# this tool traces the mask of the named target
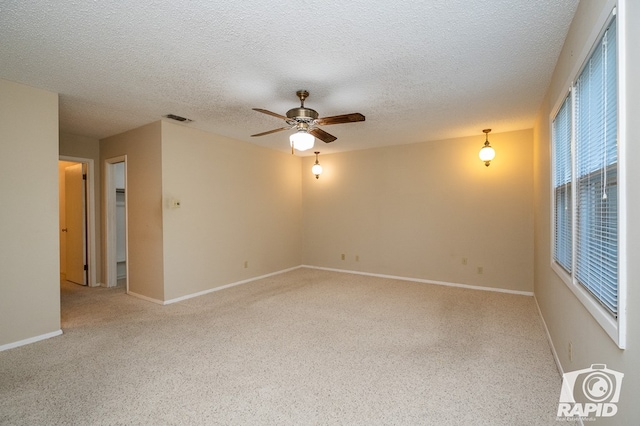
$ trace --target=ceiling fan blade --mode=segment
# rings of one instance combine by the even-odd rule
[[[315,137],[325,142],[325,143],[329,143],[334,141],[338,138],[318,128],[316,128],[309,131],[309,133],[313,135]]]
[[[280,128],[264,132],[252,135],[250,136],[253,137],[262,136],[281,131],[286,130],[288,130],[292,127],[282,127],[284,128]]]
[[[254,111],[256,111],[269,115],[285,120],[287,120],[287,117],[284,116],[267,110],[258,108],[253,108]]]
[[[327,125],[348,123],[355,122],[365,121],[365,116],[360,113],[350,113],[352,114],[347,114],[329,117],[320,118],[316,120],[318,125]]]

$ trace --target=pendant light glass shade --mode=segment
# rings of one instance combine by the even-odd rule
[[[480,159],[485,162],[489,162],[494,159],[495,155],[495,151],[491,146],[487,145],[480,150],[479,155]]]

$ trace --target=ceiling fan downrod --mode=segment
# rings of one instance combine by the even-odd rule
[[[306,90],[300,90],[296,92],[296,94],[299,98],[301,102],[301,108],[304,108],[304,100],[309,97],[309,92]]]

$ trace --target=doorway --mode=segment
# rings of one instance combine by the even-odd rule
[[[107,287],[124,286],[129,292],[128,243],[128,230],[127,181],[127,165],[126,155],[105,160],[105,223],[106,245],[105,261],[106,283]]]
[[[96,286],[95,250],[94,193],[92,186],[93,178],[93,159],[60,156],[58,169],[59,185],[59,218],[60,264],[61,279],[81,285]]]

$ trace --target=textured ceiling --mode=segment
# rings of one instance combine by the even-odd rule
[[[331,144],[315,143],[325,153],[474,135],[483,140],[482,129],[489,127],[500,132],[531,128],[577,5],[578,0],[443,0],[394,2],[386,0],[332,0],[293,2],[254,0],[249,2],[196,0],[186,2],[159,0],[113,1],[3,0],[0,4],[0,77],[60,93],[60,130],[101,139],[157,120],[170,112],[195,120],[187,125],[282,151],[289,151],[287,131],[253,139],[249,135],[283,126],[282,120],[252,111],[253,106],[282,114],[299,104],[294,91],[305,88],[311,95],[304,105],[318,111],[321,117],[356,112],[366,115],[366,122],[322,127],[339,138]]]

